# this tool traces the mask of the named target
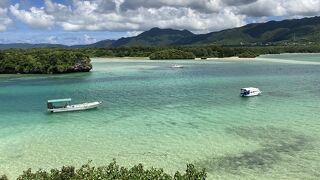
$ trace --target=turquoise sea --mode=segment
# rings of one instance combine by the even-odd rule
[[[6,174],[12,179],[30,167],[36,170],[40,168],[59,168],[63,165],[81,165],[92,159],[94,165],[107,165],[114,157],[119,164],[130,167],[141,162],[147,167],[161,167],[169,173],[186,170],[186,163],[192,163],[199,167],[206,167],[209,179],[320,179],[320,54],[284,54],[262,56],[254,60],[222,59],[199,61],[158,61],[121,59],[93,59],[93,71],[88,73],[57,75],[0,75],[0,174]],[[46,100],[71,97],[74,103],[90,101],[103,101],[102,106],[94,110],[78,112],[50,114],[46,112]],[[240,88],[250,86],[257,87],[264,92],[261,96],[249,98],[239,98]],[[180,69],[170,68],[174,64],[182,64],[186,68]]]

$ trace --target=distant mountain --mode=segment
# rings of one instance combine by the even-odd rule
[[[153,28],[134,37],[122,38],[112,43],[109,47],[132,46],[155,46],[178,45],[214,44],[223,45],[258,44],[293,42],[320,42],[320,17],[313,17],[311,18],[296,19],[279,21],[272,21],[264,23],[255,23],[246,25],[242,27],[224,30],[217,32],[213,32],[206,34],[194,34],[187,30],[179,31],[181,30],[165,29]]]
[[[227,45],[237,45],[241,43],[263,43],[261,44],[269,43],[294,42],[319,42],[320,38],[320,17],[311,17],[313,18],[294,19],[290,20],[278,21],[272,21],[264,23],[259,23],[249,24],[242,27],[225,30],[218,32],[214,32],[206,34],[198,35],[193,38],[189,39],[182,39],[177,43],[182,44],[211,44],[211,43]]]
[[[55,44],[44,44],[46,43],[41,44],[37,44],[21,43],[14,43],[10,44],[0,44],[0,49],[4,49],[17,48],[25,49],[30,48],[65,48],[69,47],[67,45]]]
[[[109,47],[117,40],[101,40],[103,41],[99,41],[95,43],[87,45],[75,45],[69,47],[73,48],[98,48]]]
[[[128,46],[162,46],[174,44],[181,39],[193,37],[195,35],[194,34],[187,30],[181,30],[167,29],[153,28],[148,31],[146,31],[134,37],[122,38],[116,41],[111,44],[111,47]]]
[[[246,25],[241,27],[203,34],[194,34],[187,30],[162,29],[158,28],[153,28],[138,35],[133,37],[121,38],[117,40],[105,40],[94,43],[95,44],[68,46],[72,48],[100,48],[111,47],[134,46],[157,46],[180,45],[197,45],[206,44],[229,45],[252,44],[282,43],[291,42],[320,42],[320,17],[310,17],[312,18],[295,19],[279,21],[272,21],[264,23],[255,23]],[[49,47],[69,47],[64,45],[46,44],[0,44],[0,49],[11,48],[26,48]]]

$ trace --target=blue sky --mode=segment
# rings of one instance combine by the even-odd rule
[[[13,23],[9,25],[5,31],[0,32],[0,44],[15,43],[58,43],[70,45],[79,44],[88,44],[96,42],[100,40],[109,39],[116,39],[130,35],[125,31],[120,32],[104,31],[65,31],[62,27],[56,26],[49,29],[35,28],[21,21],[14,16],[10,14],[8,16],[12,19]],[[18,3],[21,8],[27,10],[33,7],[39,8],[44,7],[44,1],[40,0],[12,0],[9,5],[14,5]],[[51,2],[71,5],[72,1],[69,0],[56,0]]]
[[[203,33],[241,26],[249,23],[258,22],[263,22],[271,20],[280,20],[288,18],[297,18],[320,15],[320,0],[186,0],[182,1],[162,0],[0,0],[0,43],[55,43],[71,45],[78,44],[89,44],[100,40],[109,39],[117,39],[121,37],[136,35],[153,27],[181,29],[187,29],[195,33]]]

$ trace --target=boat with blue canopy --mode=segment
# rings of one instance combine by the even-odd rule
[[[93,102],[89,102],[78,104],[71,104],[72,99],[70,98],[67,98],[63,99],[58,99],[48,100],[47,103],[48,112],[60,112],[77,111],[91,109],[96,108],[103,102],[97,102],[99,101]]]

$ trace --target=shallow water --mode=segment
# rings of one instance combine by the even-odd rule
[[[131,166],[141,162],[146,166],[162,167],[168,172],[172,173],[186,169],[186,163],[193,163],[199,167],[205,167],[208,172],[208,179],[318,179],[320,166],[320,117],[319,113],[320,101],[320,67],[317,63],[320,58],[320,54],[296,54],[294,55],[274,55],[264,56],[254,60],[239,60],[229,59],[210,61],[178,61],[116,60],[94,59],[92,72],[83,74],[50,75],[0,75],[0,173],[15,177],[28,168],[57,168],[63,165],[81,165],[92,159],[95,165],[106,165],[115,157],[120,165]],[[46,100],[51,99],[72,97],[74,102],[103,101],[102,106],[97,109],[88,111],[56,114],[46,114]],[[249,86],[259,87],[264,93],[260,97],[244,98],[239,97],[240,88]],[[186,67],[182,69],[170,68],[174,64],[182,64]]]

